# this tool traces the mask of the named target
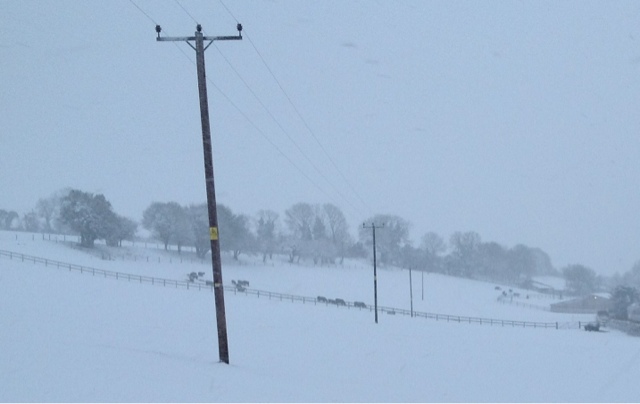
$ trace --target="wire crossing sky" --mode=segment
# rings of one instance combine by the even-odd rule
[[[220,43],[206,53],[217,198],[236,212],[253,215],[262,208],[281,212],[297,202],[334,203],[343,209],[353,230],[374,213],[396,214],[411,222],[414,245],[429,230],[448,238],[455,231],[477,231],[484,241],[495,241],[509,247],[520,243],[547,251],[556,267],[579,263],[605,274],[627,271],[640,257],[640,158],[640,114],[636,113],[640,98],[640,4],[634,1],[527,1],[517,2],[409,1],[377,2],[361,1],[221,2],[182,0],[91,2],[26,0],[0,3],[0,119],[2,152],[0,162],[0,208],[28,213],[39,199],[67,186],[106,195],[118,213],[138,220],[150,202],[199,203],[205,201],[196,78],[191,49],[158,46],[153,24],[160,24],[166,36],[192,35],[197,20],[208,35],[234,35],[236,22],[243,23],[246,40],[231,45]]]

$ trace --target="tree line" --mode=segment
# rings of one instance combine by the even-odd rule
[[[607,278],[599,276],[590,268],[577,264],[557,270],[546,253],[540,249],[519,244],[510,248],[495,242],[484,242],[476,231],[455,232],[446,240],[435,232],[426,232],[416,246],[409,237],[411,223],[398,215],[378,214],[365,219],[363,223],[381,225],[376,234],[377,259],[381,266],[395,266],[470,278],[530,286],[532,277],[538,275],[557,275],[565,277],[569,293],[581,295],[600,290],[612,290],[617,285],[630,284],[640,286],[640,261],[628,273]],[[123,240],[135,240],[140,225],[167,249],[169,245],[176,245],[180,253],[185,246],[193,247],[198,257],[204,258],[210,250],[208,211],[206,203],[182,206],[176,202],[152,202],[144,211],[140,223],[116,213],[104,195],[85,192],[75,189],[63,189],[46,198],[38,199],[35,208],[20,218],[16,212],[0,210],[0,229],[19,229],[32,232],[53,232],[79,235],[81,246],[92,248],[96,240],[104,240],[108,246],[120,246]],[[331,203],[315,204],[299,202],[286,209],[283,215],[271,210],[260,210],[253,216],[237,213],[224,204],[218,204],[217,208],[221,251],[229,252],[236,261],[242,254],[259,255],[264,262],[273,258],[274,254],[283,255],[290,263],[311,262],[315,265],[342,264],[345,258],[372,258],[373,231],[360,225],[354,228],[350,226],[340,208]]]

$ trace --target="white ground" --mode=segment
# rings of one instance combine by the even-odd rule
[[[209,292],[166,288],[98,277],[0,257],[0,401],[138,401],[295,402],[375,401],[414,402],[419,401],[532,402],[637,401],[640,396],[640,340],[615,331],[595,334],[575,329],[537,329],[461,324],[382,314],[378,325],[369,311],[289,302],[225,293],[231,365],[218,363],[213,295]],[[262,265],[258,259],[246,259],[242,265],[226,261],[223,270],[226,285],[233,279],[249,279],[252,288],[309,296],[321,295],[373,303],[373,270],[365,263],[351,262],[344,267],[292,266],[277,260],[274,265]],[[414,272],[414,309],[449,314],[533,321],[589,321],[592,316],[571,316],[498,303],[496,285],[430,274],[424,276],[424,301],[420,274]],[[64,244],[21,233],[0,232],[0,249],[99,268],[182,280],[190,271],[210,271],[210,264],[182,262],[175,254],[137,246],[124,249],[139,258],[107,260]],[[379,269],[379,305],[409,308],[408,271]],[[532,294],[526,303],[547,306],[551,301]]]

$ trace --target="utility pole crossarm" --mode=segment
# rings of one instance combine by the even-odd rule
[[[231,40],[242,40],[242,35],[237,35],[235,36],[217,36],[213,37],[205,36],[202,37],[203,41]],[[160,42],[165,41],[196,41],[197,38],[195,36],[183,37],[159,37],[159,36],[155,39]]]
[[[159,36],[155,39],[160,42],[165,41],[195,41],[196,39],[196,37],[195,36],[189,37],[159,37]]]
[[[200,39],[203,41],[209,41],[211,42],[219,40],[242,40],[242,24],[238,23],[236,27],[238,31],[238,35],[232,36],[215,36],[211,37],[202,35],[202,28],[200,24],[197,24],[196,30],[197,28],[196,36],[182,37],[159,37],[162,30],[161,25],[156,25],[155,29],[157,33],[157,41],[185,41],[187,42],[192,41],[196,41]]]

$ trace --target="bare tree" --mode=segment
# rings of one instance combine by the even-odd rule
[[[257,227],[256,231],[257,237],[258,250],[263,254],[263,262],[266,262],[267,257],[272,258],[272,255],[276,248],[277,242],[277,233],[276,235],[277,221],[279,216],[276,212],[269,210],[260,210],[258,213]]]
[[[157,202],[153,202],[143,213],[143,219],[142,223],[145,228],[151,231],[154,237],[161,241],[164,245],[166,251],[168,248],[168,244],[172,241],[176,242],[180,248],[188,239],[188,218],[184,210],[178,203],[174,202],[163,203]]]
[[[455,275],[467,277],[472,277],[474,271],[478,269],[479,259],[478,261],[479,256],[478,252],[481,241],[480,235],[475,232],[468,232],[464,233],[460,232],[456,232],[450,237],[450,242],[452,249],[449,262],[449,272]]]
[[[427,232],[422,237],[420,246],[423,254],[423,263],[429,271],[439,272],[441,265],[440,263],[441,259],[440,255],[446,251],[446,244],[442,237],[434,232]]]
[[[328,233],[331,241],[340,256],[340,262],[342,265],[349,244],[351,240],[346,219],[342,211],[335,205],[328,203],[323,205],[324,215],[325,215],[328,229]]]
[[[379,254],[379,262],[382,264],[397,264],[401,265],[402,259],[402,250],[405,245],[409,244],[409,233],[410,223],[406,220],[396,215],[384,214],[378,214],[364,221],[364,223],[374,223],[377,225],[385,224],[383,228],[376,232],[376,236],[377,254]],[[368,247],[372,246],[373,241],[372,236],[372,232],[368,229],[359,228],[359,232],[360,240]]]

